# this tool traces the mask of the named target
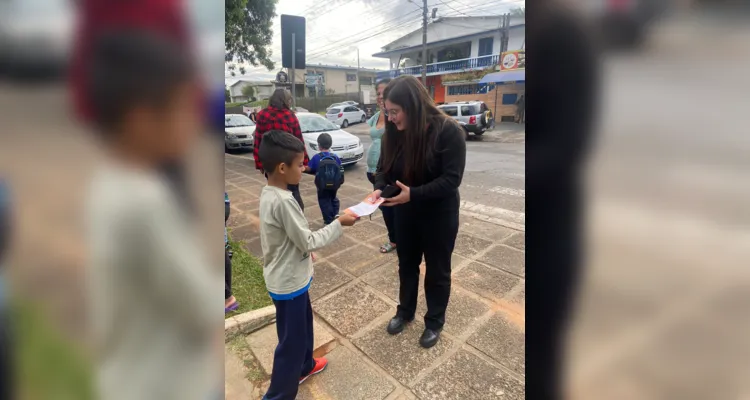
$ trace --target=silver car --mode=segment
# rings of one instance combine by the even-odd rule
[[[458,121],[467,133],[472,133],[476,135],[482,135],[494,126],[493,118],[488,108],[484,102],[478,101],[471,101],[467,102],[455,102],[437,106],[445,113]]]
[[[253,150],[254,138],[254,134],[256,127],[254,122],[244,115],[240,114],[227,114],[225,117],[225,150],[238,150],[242,149],[249,150]]]

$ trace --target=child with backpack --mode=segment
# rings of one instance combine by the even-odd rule
[[[311,159],[308,166],[309,172],[315,173],[315,182],[317,189],[318,202],[326,225],[332,223],[339,214],[340,206],[337,196],[337,191],[344,182],[344,170],[339,157],[335,154],[329,151],[332,145],[332,139],[329,133],[321,133],[317,139],[318,147],[320,152]]]

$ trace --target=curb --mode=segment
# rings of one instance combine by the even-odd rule
[[[225,342],[228,342],[240,335],[247,335],[269,325],[275,321],[275,306],[271,305],[266,307],[244,313],[231,317],[225,319]]]

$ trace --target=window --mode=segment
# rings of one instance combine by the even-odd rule
[[[477,93],[478,89],[478,84],[470,84],[468,85],[464,85],[448,86],[448,95],[464,95],[473,94]]]
[[[470,106],[461,106],[461,115],[464,116],[473,115],[472,110]]]
[[[483,38],[479,40],[478,56],[484,56],[491,55],[493,51],[493,37],[489,37],[487,38]]]
[[[458,116],[457,112],[458,110],[456,106],[447,106],[441,108],[443,112],[449,116]]]
[[[502,104],[505,105],[514,105],[516,102],[518,98],[518,94],[514,93],[507,93],[502,95]]]
[[[373,83],[373,78],[371,77],[360,77],[360,83],[363,85],[372,85]]]
[[[349,82],[355,82],[357,81],[357,77],[356,74],[351,74],[347,73],[346,76],[346,80]]]
[[[351,106],[345,108],[344,112],[355,112],[358,110],[355,107]]]

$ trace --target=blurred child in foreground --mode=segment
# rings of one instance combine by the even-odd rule
[[[264,258],[264,277],[268,291],[276,309],[276,326],[279,343],[275,351],[270,386],[263,400],[291,400],[296,397],[299,385],[310,376],[322,372],[328,363],[325,358],[313,359],[313,316],[308,292],[313,278],[313,265],[310,253],[332,243],[343,234],[342,226],[352,226],[357,219],[349,214],[343,215],[325,227],[315,232],[311,231],[302,209],[289,189],[290,185],[299,185],[304,169],[305,150],[303,142],[294,136],[282,131],[274,130],[265,133],[258,154],[260,160],[268,176],[268,184],[263,189],[260,196],[261,242]]]
[[[196,76],[192,61],[179,45],[163,36],[144,31],[128,30],[103,35],[94,46],[86,89],[100,141],[109,157],[93,178],[89,194],[90,278],[92,317],[99,366],[97,385],[102,399],[214,399],[221,379],[220,350],[223,341],[216,328],[222,324],[217,301],[221,277],[213,274],[185,208],[179,207],[180,201],[160,170],[161,165],[183,161],[202,126],[197,118],[200,112],[195,101]]]

